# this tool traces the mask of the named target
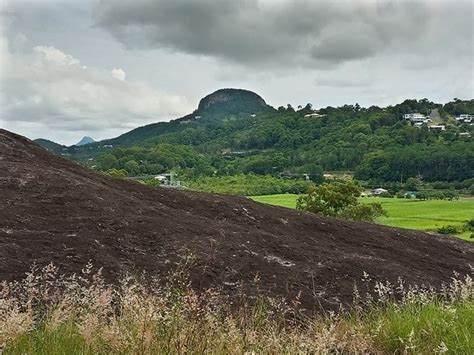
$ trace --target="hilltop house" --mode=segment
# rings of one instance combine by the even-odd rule
[[[421,122],[428,122],[426,116],[419,113],[408,113],[410,114],[406,114],[403,116],[405,120],[408,120],[412,122],[412,123]]]
[[[473,121],[474,117],[474,115],[464,114],[462,114],[457,117],[455,117],[456,121],[460,122],[471,123]]]
[[[437,131],[438,132],[445,131],[446,129],[445,125],[432,125],[428,126],[429,130]]]
[[[306,114],[305,113],[304,118],[317,118],[326,116],[322,114],[321,114],[315,112],[315,113]]]

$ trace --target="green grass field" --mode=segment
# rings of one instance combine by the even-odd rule
[[[383,207],[387,212],[389,216],[380,218],[378,222],[385,225],[396,227],[429,231],[435,231],[440,227],[448,225],[460,226],[468,220],[474,218],[474,198],[462,198],[458,200],[451,201],[443,200],[428,200],[424,201],[407,199],[371,197],[361,198],[361,203],[371,203],[376,202],[381,203]],[[253,200],[264,203],[291,208],[295,208],[298,195],[286,194],[280,194],[280,195],[252,196]],[[458,236],[469,241],[470,232],[464,232]]]

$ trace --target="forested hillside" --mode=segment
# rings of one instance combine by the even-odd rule
[[[61,145],[52,141],[45,139],[36,139],[35,142],[47,150],[57,155],[59,155],[64,151],[69,151],[71,150],[67,146]]]
[[[274,175],[283,174],[288,176],[307,174],[320,177],[323,171],[353,171],[356,178],[368,181],[404,181],[410,177],[419,177],[425,181],[462,181],[474,177],[474,126],[470,123],[460,123],[453,118],[460,114],[474,114],[474,100],[467,101],[455,100],[444,105],[431,102],[427,100],[407,100],[398,105],[382,108],[374,106],[365,109],[357,104],[313,110],[311,104],[295,109],[289,105],[275,109],[267,105],[260,96],[244,90],[224,89],[212,94],[203,99],[195,112],[177,120],[144,126],[111,140],[95,143],[83,149],[75,147],[70,148],[69,153],[77,159],[87,161],[98,170],[125,169],[129,175],[154,174],[175,169],[192,176],[227,175],[243,174]],[[433,113],[433,124],[442,124],[446,130],[441,132],[428,129],[427,124],[417,128],[404,118],[403,114],[417,112],[428,116]]]

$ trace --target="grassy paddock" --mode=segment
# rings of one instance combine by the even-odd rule
[[[183,278],[173,275],[168,287],[143,287],[137,280],[126,279],[119,288],[105,284],[99,274],[91,279],[86,274],[68,278],[59,276],[57,269],[49,266],[41,271],[30,275],[21,283],[0,285],[0,353],[11,354],[229,354],[256,353],[260,354],[331,353],[426,354],[442,353],[455,354],[474,354],[474,286],[470,276],[455,280],[439,294],[402,284],[374,283],[368,275],[361,278],[363,292],[355,290],[353,306],[345,313],[305,316],[299,313],[297,303],[289,303],[261,296],[251,304],[242,303],[240,308],[229,309],[228,303],[214,289],[198,294],[191,290]],[[393,302],[394,294],[398,296],[399,302]]]
[[[450,201],[446,200],[424,200],[372,197],[360,198],[361,203],[372,203],[379,202],[388,213],[388,217],[381,217],[378,222],[385,225],[396,227],[429,231],[435,231],[439,228],[446,225],[461,226],[468,220],[474,217],[474,198],[461,198],[457,200]],[[298,195],[292,194],[278,194],[280,195],[252,196],[251,198],[256,201],[291,208],[295,208]],[[464,232],[459,236],[464,239],[469,240],[470,232]]]

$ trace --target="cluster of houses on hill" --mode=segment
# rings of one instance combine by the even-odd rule
[[[419,113],[407,113],[409,114],[404,114],[403,119],[410,121],[413,127],[421,128],[425,124],[429,130],[441,132],[446,130],[446,126],[441,124],[435,125],[437,124],[432,124],[432,120],[424,115]],[[465,114],[461,114],[455,118],[457,122],[462,123],[473,123],[474,115]]]
[[[403,116],[405,120],[409,120],[412,123],[413,127],[421,128],[423,125],[427,125],[428,129],[430,130],[437,131],[442,132],[440,131],[445,131],[446,129],[445,125],[436,125],[432,124],[432,120],[424,115],[419,113],[410,113]]]
[[[415,127],[420,128],[424,125],[427,125],[429,130],[441,132],[446,130],[446,126],[444,125],[435,125],[430,122],[432,122],[431,118],[426,117],[426,116],[421,114],[421,113],[416,112],[414,113],[408,113],[404,115],[403,114],[403,118],[411,122],[414,128]]]
[[[455,117],[456,121],[462,123],[473,123],[474,119],[474,115],[464,114],[458,115],[460,116]]]
[[[446,126],[442,124],[432,124],[432,120],[424,115],[415,111],[414,113],[407,113],[403,115],[403,118],[408,121],[410,121],[414,128],[415,127],[420,128],[424,125],[426,125],[430,131],[434,131],[441,132],[446,131]],[[458,117],[456,117],[456,121],[460,122],[464,122],[471,123],[473,116],[471,115],[467,115],[463,114]]]

